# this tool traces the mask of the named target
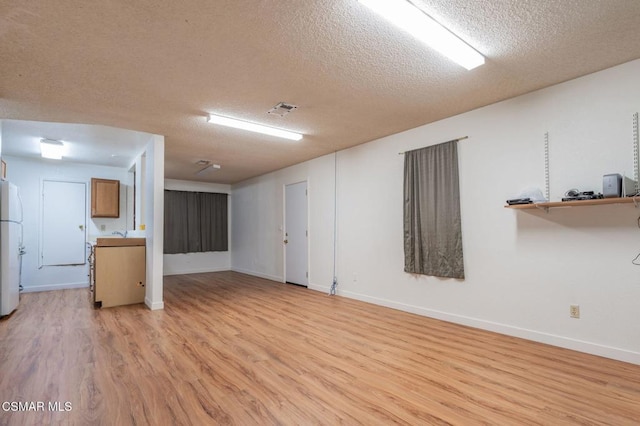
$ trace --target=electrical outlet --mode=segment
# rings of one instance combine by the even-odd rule
[[[578,305],[570,305],[570,317],[573,318],[579,319],[580,317],[580,306]]]

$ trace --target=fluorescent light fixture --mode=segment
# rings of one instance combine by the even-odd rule
[[[64,149],[64,145],[62,141],[47,139],[41,139],[40,144],[41,152],[41,156],[44,158],[60,160],[62,157]]]
[[[431,47],[468,70],[475,68],[485,63],[484,57],[470,46],[407,0],[358,0],[364,5],[402,29],[408,32]]]
[[[262,125],[212,114],[210,114],[208,120],[209,122],[220,125],[236,128],[259,133],[278,137],[297,141],[302,139],[303,135],[298,133]]]

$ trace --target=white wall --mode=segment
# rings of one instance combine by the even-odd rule
[[[45,266],[38,268],[39,245],[40,241],[41,195],[42,180],[47,179],[80,182],[86,183],[86,211],[87,237],[104,234],[110,234],[115,230],[126,230],[127,211],[126,194],[131,187],[130,176],[125,168],[120,168],[61,162],[55,160],[29,159],[20,157],[4,156],[7,166],[7,178],[19,187],[24,209],[23,232],[23,240],[27,253],[23,257],[22,283],[25,291],[38,291],[82,287],[88,287],[88,265],[70,266]],[[120,218],[90,218],[90,181],[92,177],[121,180]],[[99,228],[104,225],[104,232]]]
[[[191,273],[225,271],[231,269],[230,251],[231,246],[229,250],[224,252],[212,252],[177,254],[164,254],[164,275],[185,274]],[[165,189],[169,190],[201,192],[224,193],[231,194],[231,185],[178,180],[165,179]],[[231,198],[229,196],[228,203],[229,237],[231,234]],[[229,238],[229,247],[232,241]]]
[[[558,200],[569,188],[602,191],[602,174],[633,172],[632,114],[640,110],[639,60],[343,151],[337,153],[338,239],[338,294],[425,315],[640,364],[640,310],[635,307],[640,300],[640,268],[631,262],[640,250],[640,233],[636,221],[639,214],[632,204],[555,209],[550,211],[519,211],[502,208],[506,199],[515,197],[521,189],[532,185],[544,189],[544,133],[549,132],[551,160],[551,199]],[[330,155],[250,180],[233,186],[232,269],[281,281],[283,277],[282,234],[283,184],[309,179],[310,223],[310,287],[328,292],[333,268],[333,213],[334,157]],[[460,183],[466,279],[462,281],[404,274],[402,213],[403,157],[397,153],[467,135],[469,139],[459,142]],[[580,304],[581,319],[569,318],[569,304]]]
[[[307,180],[309,211],[309,286],[313,288],[330,286],[333,278],[333,235],[334,213],[334,153],[310,161],[232,186],[233,219],[231,236],[232,242],[232,269],[238,271],[279,281],[284,281],[284,236],[283,232],[284,190],[285,185]]]

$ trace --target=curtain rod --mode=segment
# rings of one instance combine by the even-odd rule
[[[461,140],[468,139],[468,136],[464,136],[459,138],[458,138],[447,141],[441,143],[446,143],[459,141]],[[400,152],[397,154],[401,155],[405,154],[405,152]],[[422,148],[415,148],[417,149],[409,150],[410,151],[416,150]]]

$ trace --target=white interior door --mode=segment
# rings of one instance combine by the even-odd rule
[[[308,235],[307,216],[308,212],[307,195],[307,181],[285,186],[285,281],[289,283],[308,286]]]
[[[41,261],[43,266],[85,264],[86,260],[85,246],[86,214],[86,183],[44,180],[42,188],[42,220]]]

